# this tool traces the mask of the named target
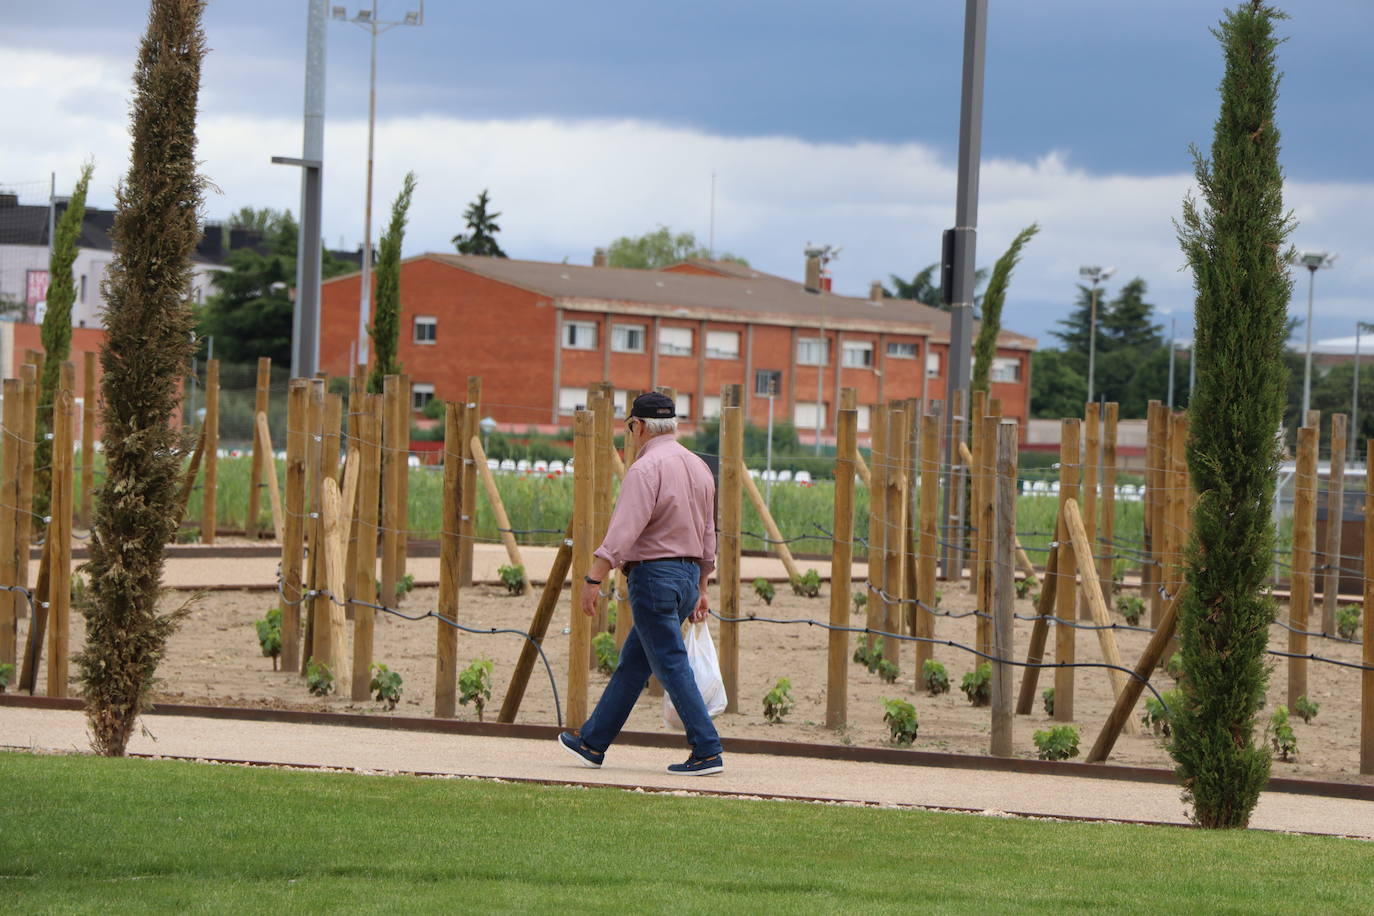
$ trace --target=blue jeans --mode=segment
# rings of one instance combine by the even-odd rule
[[[633,567],[627,581],[634,623],[622,648],[617,667],[591,716],[580,730],[580,738],[590,748],[603,753],[620,733],[651,674],[657,676],[680,716],[694,757],[709,758],[721,752],[721,743],[706,708],[688,662],[680,624],[692,613],[698,600],[700,571],[695,563],[674,559],[645,561]]]

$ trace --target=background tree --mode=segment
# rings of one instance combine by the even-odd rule
[[[990,283],[983,300],[982,317],[978,334],[974,344],[974,361],[972,377],[972,390],[988,391],[990,372],[996,351],[998,336],[1001,330],[1001,316],[1011,273],[1019,259],[1022,248],[1039,230],[1039,225],[1033,223],[1018,234],[1004,254],[995,263]]]
[[[497,212],[487,213],[489,202],[488,192],[485,188],[474,203],[470,204],[464,214],[469,233],[455,235],[451,240],[460,254],[505,258],[508,257],[495,241],[495,236],[501,229],[495,221],[501,214]]]
[[[1161,335],[1161,327],[1153,323],[1154,306],[1146,301],[1147,285],[1143,278],[1137,277],[1124,284],[1116,296],[1108,300],[1100,291],[1097,306],[1097,330],[1094,393],[1103,400],[1119,402],[1122,418],[1144,418],[1149,399],[1164,399],[1167,389],[1167,347]],[[1082,381],[1075,396],[1080,405],[1069,416],[1082,415],[1082,402],[1085,398],[1091,317],[1091,288],[1079,284],[1075,306],[1066,318],[1058,322],[1064,330],[1051,332],[1060,342],[1066,363]]]
[[[1083,395],[1085,391],[1086,381],[1065,351],[1056,349],[1036,350],[1031,356],[1031,377],[1030,408],[1031,416],[1036,418],[1055,419],[1081,416],[1083,409]]]
[[[1275,608],[1265,589],[1275,537],[1270,515],[1278,460],[1275,432],[1282,419],[1287,372],[1283,362],[1286,311],[1292,284],[1285,259],[1292,224],[1283,207],[1275,113],[1278,83],[1274,21],[1283,15],[1259,0],[1250,0],[1225,16],[1217,33],[1226,60],[1210,162],[1194,149],[1196,180],[1204,201],[1186,198],[1177,231],[1195,279],[1198,373],[1188,451],[1190,473],[1198,498],[1193,511],[1194,531],[1187,547],[1187,591],[1181,600],[1178,626],[1183,665],[1182,699],[1170,716],[1174,736],[1169,748],[1195,821],[1206,828],[1245,827],[1269,775],[1271,759],[1266,745],[1254,743],[1256,716],[1264,701],[1267,674],[1265,653]]]
[[[725,253],[712,257],[712,253],[704,246],[699,245],[692,231],[675,234],[667,227],[661,225],[658,229],[636,237],[619,237],[608,246],[608,266],[613,267],[643,269],[657,269],[693,259],[704,259],[748,265],[748,260],[730,253]]]
[[[85,597],[78,604],[86,620],[86,645],[76,658],[94,749],[105,756],[122,756],[170,634],[186,609],[161,614],[157,607],[165,548],[180,524],[180,473],[187,442],[171,425],[180,401],[182,373],[191,355],[193,318],[189,303],[191,256],[201,236],[199,221],[204,180],[196,173],[196,111],[205,41],[201,25],[204,0],[152,0],[134,74],[131,167],[116,196],[112,259],[103,288],[106,339],[101,351],[105,479],[96,492]]]
[[[62,363],[69,359],[72,332],[71,311],[76,293],[72,270],[84,218],[85,202],[93,165],[84,165],[67,207],[55,228],[49,268],[50,284],[47,291],[46,308],[41,330],[41,342],[45,354],[39,388],[34,466],[35,470],[33,511],[40,516],[46,515],[50,501],[52,444],[45,435],[51,428],[52,410],[56,397]]]
[[[374,323],[368,331],[373,343],[374,364],[368,383],[370,393],[381,394],[385,376],[400,373],[401,367],[397,358],[400,320],[400,302],[399,287],[401,250],[409,208],[416,182],[414,172],[407,172],[403,182],[403,187],[393,204],[390,222],[380,242],[376,276]]]
[[[257,208],[245,205],[230,215],[226,222],[227,228],[246,230],[257,233],[265,237],[274,234],[287,221],[294,222],[289,210],[283,211],[272,208]]]
[[[883,286],[883,292],[887,297],[912,300],[948,312],[950,307],[944,302],[941,286],[933,280],[939,267],[938,263],[929,265],[917,273],[911,281],[906,281],[894,273],[889,275],[892,287]],[[975,290],[980,288],[988,281],[989,271],[986,267],[975,270]],[[980,306],[983,298],[983,293],[975,293],[974,306]]]

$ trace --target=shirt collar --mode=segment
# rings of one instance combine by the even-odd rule
[[[646,441],[637,454],[642,455],[653,449],[661,447],[662,443],[672,442],[676,442],[676,437],[671,434],[664,434],[655,436]]]

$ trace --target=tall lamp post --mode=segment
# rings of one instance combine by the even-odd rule
[[[1356,326],[1352,390],[1351,433],[1349,437],[1350,462],[1353,463],[1357,454],[1357,445],[1359,438],[1359,380],[1360,358],[1360,337],[1362,332],[1374,332],[1374,323],[1356,321]]]
[[[1090,302],[1090,324],[1086,402],[1092,402],[1094,398],[1095,356],[1096,343],[1097,303],[1099,285],[1115,273],[1115,267],[1084,266],[1079,269],[1080,277],[1089,280],[1091,285]]]
[[[331,5],[331,17],[336,20],[351,22],[371,34],[369,107],[365,207],[364,242],[362,256],[358,338],[356,362],[363,365],[368,364],[368,326],[371,315],[372,212],[377,53],[377,36],[397,26],[423,26],[424,0],[418,0],[419,10],[405,12],[401,20],[382,20],[378,14],[378,0],[372,0],[370,6],[358,9],[351,18],[345,5]]]
[[[1312,323],[1315,274],[1318,269],[1328,269],[1332,266],[1337,254],[1321,251],[1305,251],[1295,253],[1290,263],[1309,269],[1309,291],[1306,326],[1306,349],[1302,406],[1299,422],[1304,423],[1310,404],[1312,357]]]

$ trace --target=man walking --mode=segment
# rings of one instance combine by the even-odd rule
[[[627,433],[639,446],[636,459],[627,472],[603,542],[596,550],[580,596],[582,612],[593,616],[598,595],[611,570],[620,566],[626,572],[633,624],[622,648],[617,668],[590,717],[577,733],[563,732],[558,742],[586,767],[600,768],[608,748],[621,731],[651,673],[658,677],[682,720],[692,753],[686,762],[668,766],[669,773],[711,776],[724,770],[720,741],[689,666],[681,631],[682,620],[703,621],[707,614],[706,582],[715,565],[714,479],[706,464],[676,441],[675,403],[659,392],[649,392],[635,399],[626,422]]]

